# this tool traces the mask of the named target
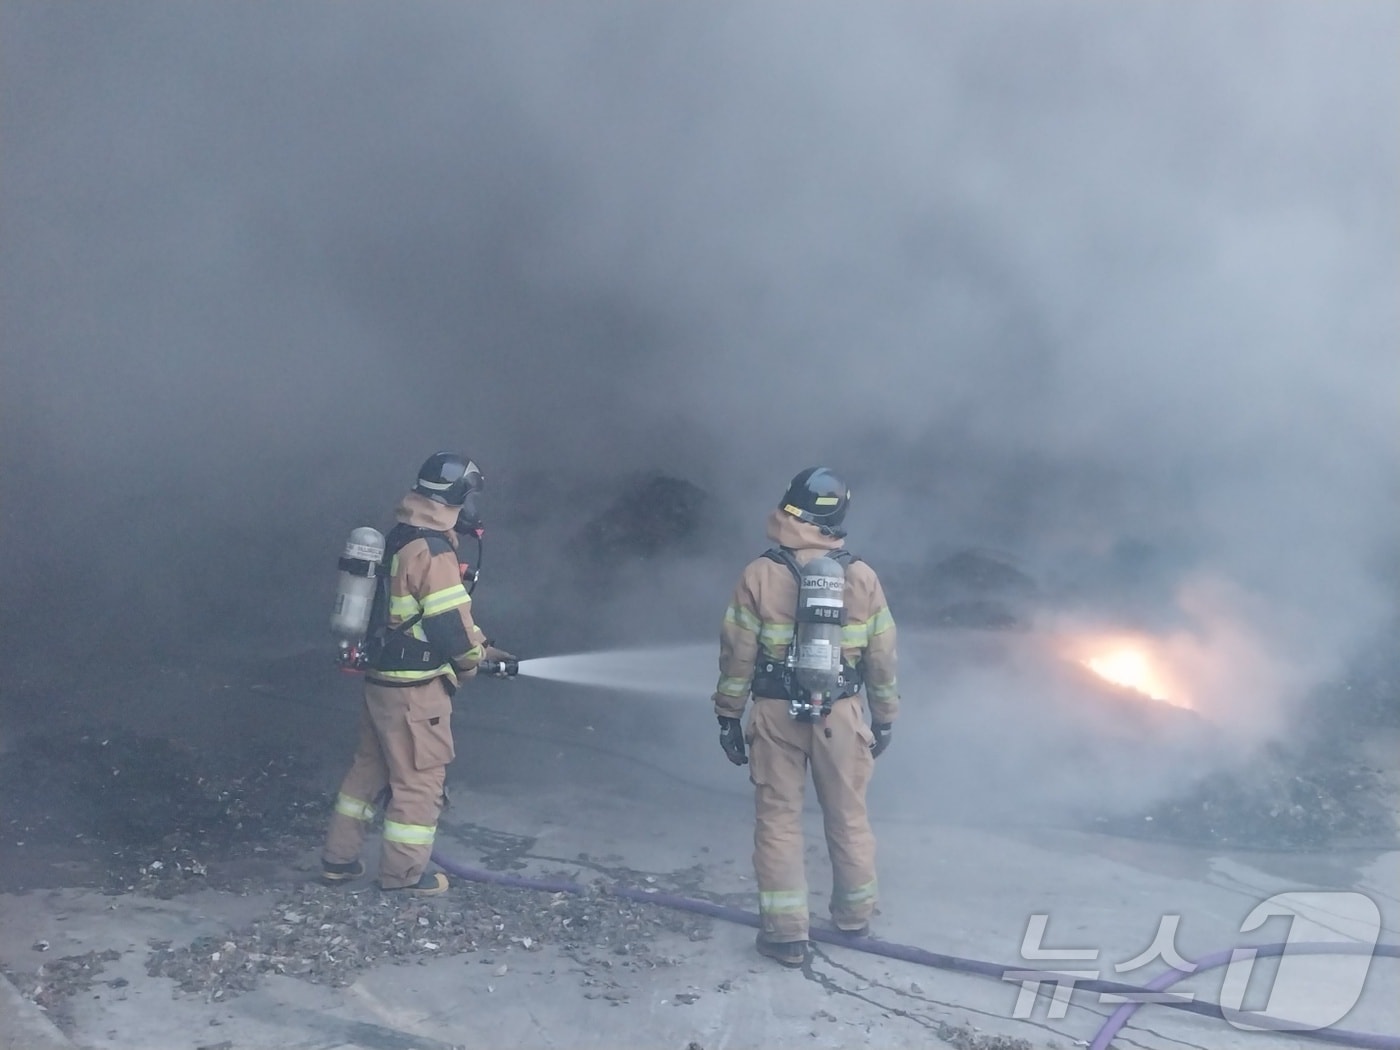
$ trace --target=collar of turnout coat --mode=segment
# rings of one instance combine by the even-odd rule
[[[453,527],[457,520],[459,508],[446,507],[416,492],[409,492],[402,499],[396,511],[396,520],[401,523],[445,533],[455,548],[457,540]]]
[[[832,550],[842,548],[845,539],[823,534],[818,526],[801,520],[780,509],[775,509],[770,513],[767,523],[767,538],[779,545],[796,550]]]

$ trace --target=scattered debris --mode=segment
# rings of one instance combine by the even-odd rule
[[[1022,1038],[980,1033],[968,1025],[952,1025],[940,1022],[936,1031],[938,1038],[958,1050],[1034,1050],[1033,1045],[1027,1040]]]
[[[24,996],[44,1010],[57,1025],[64,1027],[67,1023],[67,1007],[73,996],[92,989],[105,969],[105,964],[119,960],[122,954],[114,949],[60,957],[46,962],[32,972],[0,969]],[[116,982],[105,982],[115,987]]]
[[[454,882],[447,894],[429,901],[403,901],[370,889],[356,892],[310,884],[284,895],[265,916],[244,929],[218,937],[200,937],[184,948],[155,942],[147,962],[148,975],[172,978],[181,992],[215,1000],[252,989],[262,974],[282,974],[332,986],[350,985],[363,970],[377,964],[413,962],[468,953],[482,953],[481,962],[492,966],[493,980],[507,977],[514,965],[501,956],[539,952],[547,945],[559,948],[582,967],[581,983],[609,1001],[623,1002],[630,996],[618,978],[623,974],[676,965],[680,960],[658,953],[655,942],[663,932],[683,938],[708,937],[712,920],[608,895],[601,886],[588,895],[551,894],[468,882]]]

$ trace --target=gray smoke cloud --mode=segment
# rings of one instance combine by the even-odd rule
[[[796,469],[825,460],[854,482],[853,543],[878,566],[916,567],[967,545],[1014,552],[1049,595],[1048,631],[1149,631],[1214,718],[1270,728],[1394,615],[1397,515],[1397,11],[1387,3],[1083,4],[95,5],[10,2],[0,13],[3,42],[4,517],[14,625],[30,624],[59,590],[99,602],[76,642],[169,652],[222,637],[319,641],[336,547],[353,525],[382,518],[426,453],[465,446],[488,471],[495,610],[518,638],[559,639],[587,618],[602,639],[711,632],[740,563],[761,546],[760,520]],[[658,469],[706,489],[725,523],[691,560],[628,569],[614,590],[566,610],[546,605],[568,541],[625,478]]]

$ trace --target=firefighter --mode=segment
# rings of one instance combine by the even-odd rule
[[[461,678],[474,675],[480,661],[511,659],[510,654],[492,647],[472,617],[471,601],[457,556],[459,531],[481,535],[474,500],[482,485],[482,473],[468,457],[444,452],[431,455],[396,510],[397,525],[387,536],[383,560],[388,585],[371,618],[368,640],[368,661],[357,751],[338,792],[322,854],[322,880],[333,884],[357,878],[366,872],[359,856],[369,824],[383,803],[383,834],[378,879],[381,889],[428,897],[445,892],[449,882],[442,872],[426,872],[445,795],[446,768],[456,755],[451,727],[452,698]]]
[[[896,678],[896,628],[876,572],[844,549],[844,520],[851,492],[830,469],[815,466],[796,475],[767,522],[767,537],[778,546],[746,565],[726,612],[721,630],[720,677],[713,699],[723,750],[734,765],[748,765],[755,792],[754,860],[762,925],[756,943],[759,953],[792,968],[806,961],[809,920],[801,822],[805,784],[809,765],[822,813],[833,878],[830,912],[835,927],[855,936],[867,936],[877,900],[874,836],[867,815],[866,792],[876,758],[888,747],[899,702]],[[823,652],[815,637],[807,644],[798,596],[807,597],[809,582],[824,596],[811,605],[820,618],[834,622],[840,652],[834,688],[818,696],[802,686],[798,657]],[[806,579],[804,569],[819,565],[837,580]],[[750,694],[753,698],[746,729],[741,723]]]

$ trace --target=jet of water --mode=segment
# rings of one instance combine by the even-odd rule
[[[519,660],[519,676],[589,686],[643,692],[658,695],[692,698],[711,694],[718,677],[718,645],[693,644],[575,654]]]

